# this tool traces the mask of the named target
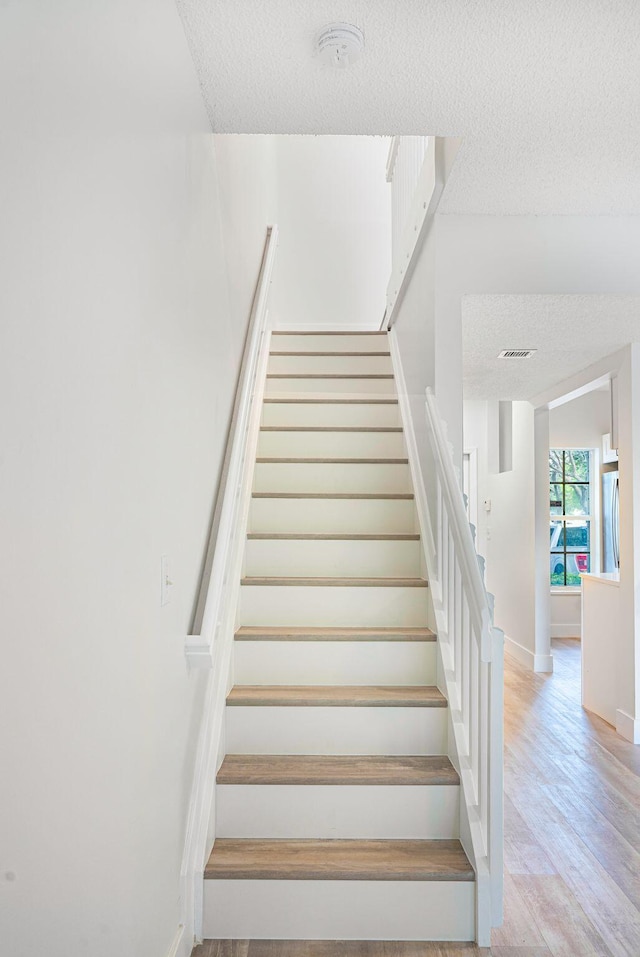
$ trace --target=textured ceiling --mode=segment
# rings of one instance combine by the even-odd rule
[[[464,136],[465,142],[441,205],[441,212],[503,214],[640,213],[640,2],[633,0],[298,0],[177,0],[215,132],[425,134]],[[316,30],[332,20],[348,20],[364,29],[366,48],[362,60],[343,72],[324,65],[312,53]]]
[[[633,341],[640,341],[640,297],[604,295],[480,295],[464,297],[462,310],[464,379],[465,398],[527,400],[552,387]],[[499,360],[495,358],[502,349],[538,348],[537,355],[527,360]]]

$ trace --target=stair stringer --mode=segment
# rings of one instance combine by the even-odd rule
[[[184,957],[191,952],[193,942],[201,942],[204,910],[204,869],[215,839],[216,805],[216,775],[224,756],[226,698],[233,684],[233,657],[234,637],[238,624],[241,584],[253,481],[253,466],[257,452],[271,336],[268,326],[262,336],[251,400],[251,413],[246,435],[245,467],[239,487],[228,492],[238,496],[237,512],[239,519],[235,527],[227,564],[224,570],[224,597],[215,630],[211,666],[208,672],[204,704],[197,750],[181,877],[181,902],[184,912]]]
[[[460,840],[476,874],[475,888],[476,940],[479,946],[488,947],[491,943],[491,927],[501,923],[501,907],[494,908],[491,897],[491,884],[488,863],[481,834],[478,809],[468,763],[462,757],[468,750],[465,731],[460,716],[460,701],[447,656],[448,646],[444,639],[447,633],[447,623],[442,604],[435,545],[426,487],[424,481],[404,373],[395,330],[390,328],[388,335],[401,417],[407,449],[426,574],[429,581],[431,600],[429,604],[433,620],[428,624],[437,634],[437,686],[449,701],[448,718],[448,757],[460,775]]]

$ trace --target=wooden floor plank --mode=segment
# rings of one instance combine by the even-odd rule
[[[205,879],[295,880],[331,880],[474,881],[474,872],[458,840],[297,840],[233,839],[216,839],[205,872]]]
[[[477,947],[473,944],[454,942],[374,941],[341,941],[256,940],[252,941],[208,941],[193,951],[192,957],[492,957],[550,957],[551,952],[547,948],[511,947],[500,947],[491,950]]]
[[[504,798],[505,812],[505,868],[508,874],[555,874],[556,870],[531,830],[527,825],[511,800],[506,794]]]
[[[513,946],[516,941],[518,946],[535,947],[546,947],[546,943],[535,917],[523,899],[511,875],[506,871],[505,878],[504,920],[502,927],[495,929],[492,934],[492,945],[498,946]]]
[[[551,951],[545,946],[540,947],[516,946],[493,946],[490,952],[493,957],[552,957]]]
[[[383,942],[373,941],[252,941],[249,946],[248,957],[479,957],[484,954],[489,954],[489,950],[482,950],[466,943],[417,942],[387,941]],[[227,957],[221,954],[213,957]]]
[[[535,914],[546,943],[554,957],[611,957],[611,952],[560,876],[556,875],[535,876],[517,875],[513,879],[522,897],[531,911]]]
[[[227,697],[227,706],[314,707],[431,707],[444,708],[448,705],[446,699],[436,686],[358,686],[300,685],[296,686],[274,685],[237,685],[232,688]]]

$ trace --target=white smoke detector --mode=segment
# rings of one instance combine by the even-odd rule
[[[344,23],[332,23],[324,27],[318,34],[316,38],[316,49],[317,53],[323,61],[339,68],[345,68],[357,61],[364,50],[364,33],[355,25]]]

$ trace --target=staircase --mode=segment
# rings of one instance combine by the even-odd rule
[[[438,660],[433,611],[386,333],[338,334],[272,333],[233,653],[233,684],[226,701],[224,724],[225,753],[216,778],[215,842],[205,869],[203,934],[204,938],[472,940],[476,937],[475,873],[460,843],[460,780],[448,757],[451,720],[448,703],[437,683]]]

